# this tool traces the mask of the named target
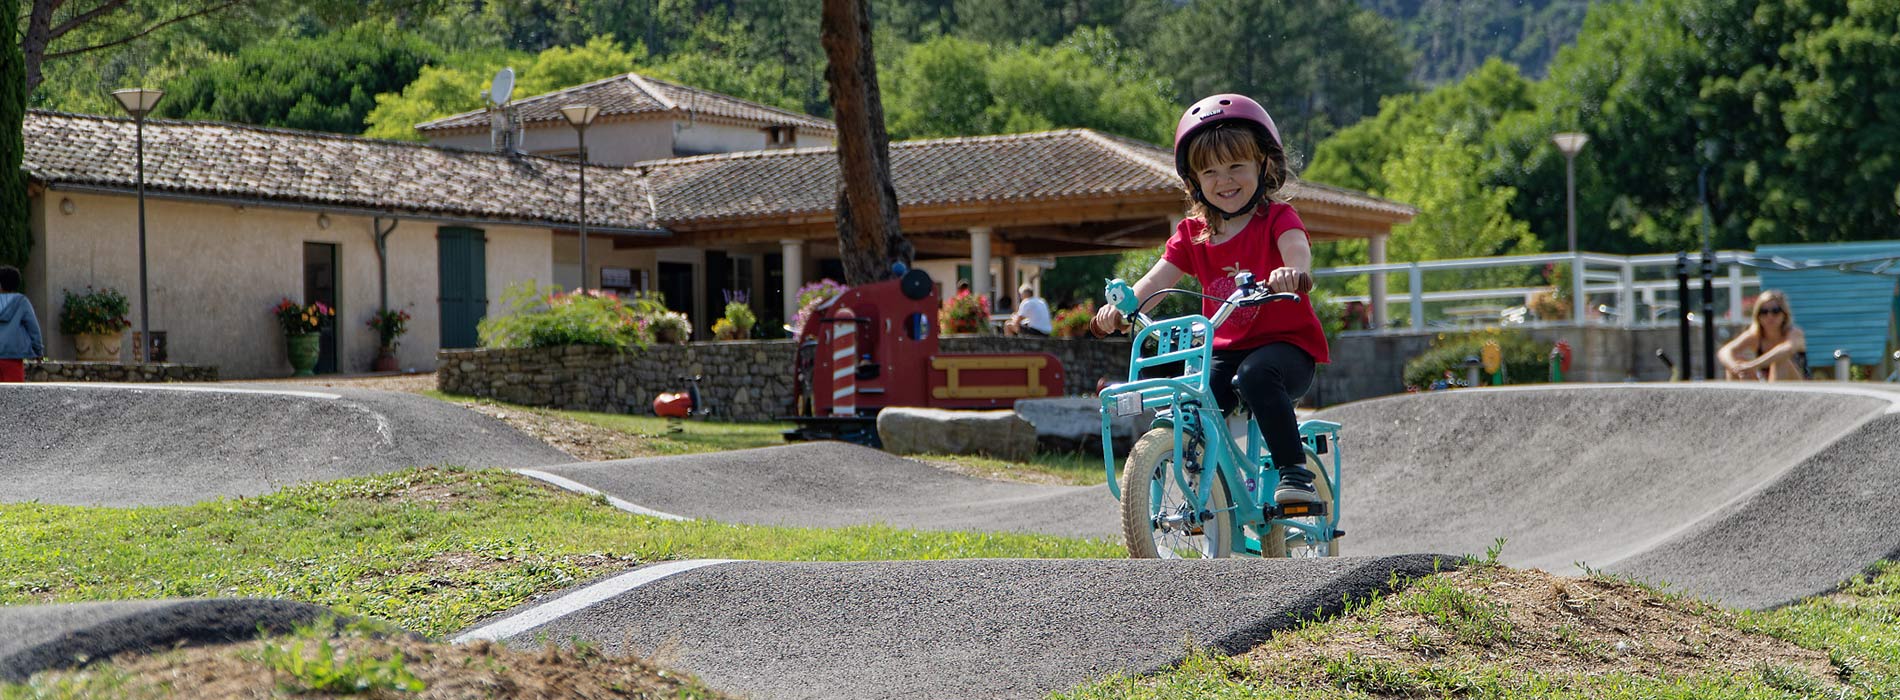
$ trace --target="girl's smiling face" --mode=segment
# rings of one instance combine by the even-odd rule
[[[1250,201],[1259,185],[1260,163],[1252,160],[1231,160],[1211,163],[1196,172],[1198,183],[1204,196],[1215,206],[1225,211],[1235,211]]]

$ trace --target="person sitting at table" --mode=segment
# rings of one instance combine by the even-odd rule
[[[1778,290],[1764,290],[1757,297],[1749,327],[1722,347],[1717,354],[1718,361],[1726,368],[1726,378],[1732,380],[1752,380],[1785,381],[1807,379],[1807,361],[1804,332],[1793,322],[1792,309],[1785,294]]]
[[[1045,300],[1035,294],[1034,286],[1025,283],[1018,290],[1022,302],[1005,326],[1006,335],[1026,335],[1042,337],[1048,337],[1053,330],[1051,313]]]

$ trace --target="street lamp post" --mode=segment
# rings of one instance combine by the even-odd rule
[[[1567,225],[1568,251],[1572,258],[1572,304],[1576,322],[1582,323],[1584,316],[1584,276],[1577,245],[1574,174],[1574,159],[1577,154],[1590,139],[1586,134],[1574,132],[1564,132],[1553,135],[1552,139],[1566,159]]]
[[[599,107],[584,104],[561,107],[560,111],[569,123],[577,130],[580,190],[580,206],[579,225],[581,284],[582,289],[589,288],[588,278],[589,272],[587,250],[586,205],[586,187],[585,172],[587,157],[585,146],[585,131],[598,114]]]
[[[1590,138],[1585,134],[1572,132],[1554,134],[1553,141],[1566,158],[1566,177],[1569,251],[1573,254],[1577,251],[1575,204],[1574,171],[1574,159]]]
[[[143,121],[165,95],[162,90],[141,88],[115,90],[112,94],[135,121],[137,137],[136,153],[139,269],[140,341],[137,356],[141,362],[150,362],[150,349],[153,342],[149,326],[149,317],[146,234],[143,173]]]

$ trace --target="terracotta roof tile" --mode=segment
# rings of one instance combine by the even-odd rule
[[[1149,144],[1080,128],[1027,134],[910,141],[891,144],[891,171],[901,207],[983,202],[1001,203],[1119,195],[1173,195],[1180,191],[1169,150]],[[753,151],[643,162],[633,166],[646,169],[658,203],[655,215],[663,224],[723,219],[808,214],[831,211],[840,181],[836,148],[822,147],[792,150]],[[1306,199],[1409,217],[1416,213],[1411,207],[1344,189],[1302,182],[1288,190],[1295,202]]]
[[[145,181],[148,191],[254,199],[466,217],[490,221],[572,225],[578,218],[578,171],[570,162],[530,156],[508,157],[492,153],[319,133],[215,123],[148,120],[145,127]],[[136,125],[128,119],[32,111],[25,122],[24,170],[40,182],[128,189],[136,185]],[[616,168],[589,167],[589,225],[606,228],[654,229],[643,180],[636,171]]]
[[[559,109],[564,106],[583,103],[600,107],[600,116],[674,113],[684,119],[687,113],[717,116],[770,126],[794,126],[831,135],[837,130],[832,122],[796,112],[760,104],[718,93],[631,73],[627,73],[598,81],[514,101],[518,117],[524,125],[546,122],[565,123]],[[485,111],[477,110],[417,124],[417,130],[424,132],[488,126],[489,118]]]

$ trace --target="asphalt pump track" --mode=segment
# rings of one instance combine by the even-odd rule
[[[615,651],[658,653],[712,684],[751,697],[1034,697],[1114,672],[1152,671],[1179,659],[1187,643],[1239,652],[1272,632],[1385,588],[1393,573],[1428,574],[1443,558],[1419,552],[1482,553],[1501,537],[1506,564],[1581,574],[1578,565],[1666,583],[1673,588],[1741,607],[1771,607],[1830,589],[1871,563],[1897,554],[1900,418],[1895,418],[1897,393],[1816,385],[1572,385],[1530,390],[1470,390],[1359,402],[1319,413],[1343,424],[1345,552],[1356,556],[1323,561],[964,560],[947,562],[664,562],[574,588],[483,622],[458,639],[488,638],[533,648],[549,641],[587,640]],[[616,506],[664,517],[823,527],[875,522],[924,529],[1041,532],[1066,536],[1113,536],[1114,504],[1102,487],[1023,486],[961,476],[840,443],[552,467],[503,427],[493,439],[508,448],[484,460],[478,446],[459,445],[469,466],[504,466],[571,488],[606,494]],[[20,675],[86,651],[59,640],[114,639],[119,648],[163,647],[178,637],[96,605],[0,608],[0,629],[42,629],[37,646],[0,648],[0,674]],[[33,463],[42,469],[79,469],[74,452],[105,482],[129,476],[108,457],[73,445],[74,433],[59,433],[60,411],[0,389],[0,416],[37,422],[41,435],[68,435],[69,443],[49,441]],[[154,606],[226,605],[216,615],[233,630],[293,613],[274,602],[157,601]],[[59,479],[34,480],[31,467],[0,470],[15,490],[4,500],[57,499]],[[328,470],[311,467],[279,476],[274,482],[337,477],[403,467],[348,465],[356,454],[334,455]],[[298,425],[269,413],[237,412],[216,424],[271,439],[270,430]],[[199,475],[199,497],[265,487],[230,471]],[[97,427],[133,444],[150,428],[101,420]],[[144,425],[191,424],[205,407],[182,419],[147,411]],[[400,427],[373,421],[350,429],[361,435]],[[175,456],[212,443],[169,443]],[[187,502],[180,491],[152,502]]]

